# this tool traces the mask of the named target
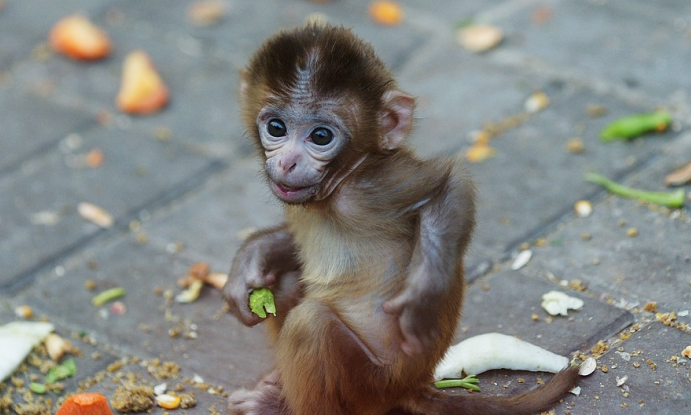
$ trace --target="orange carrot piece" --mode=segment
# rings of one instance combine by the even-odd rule
[[[113,415],[113,414],[107,403],[107,399],[103,394],[95,392],[91,392],[89,393],[80,393],[70,396],[57,411],[56,415]]]
[[[111,48],[111,44],[110,40],[105,32],[91,23],[87,18],[81,15],[71,15],[61,20],[53,26],[49,36],[49,41],[53,49],[65,55],[78,60],[96,60],[104,58],[110,54]]]

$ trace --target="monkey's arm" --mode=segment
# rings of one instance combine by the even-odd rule
[[[459,268],[474,226],[474,192],[470,179],[463,173],[453,169],[438,188],[429,197],[429,201],[419,208],[419,229],[416,238],[416,246],[405,287],[399,295],[384,303],[384,311],[398,316],[403,340],[401,347],[406,354],[413,355],[425,351],[437,341],[439,327],[429,324],[430,321],[439,321],[435,317],[437,313],[450,312],[456,313],[458,308],[443,306],[447,299],[456,299],[460,308],[461,297],[450,292],[452,287],[462,287],[463,272]]]
[[[249,237],[237,252],[231,266],[228,280],[223,289],[223,295],[229,306],[231,312],[245,325],[252,326],[263,320],[250,311],[248,301],[249,295],[254,288],[269,287],[274,291],[278,308],[285,299],[299,295],[299,287],[294,282],[282,284],[283,277],[288,276],[295,277],[300,272],[300,265],[297,255],[297,250],[291,234],[285,225],[278,227],[260,231]]]

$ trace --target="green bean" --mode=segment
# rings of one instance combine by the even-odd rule
[[[608,142],[620,139],[629,140],[646,133],[655,131],[660,132],[664,131],[668,126],[672,119],[670,114],[666,111],[657,111],[655,112],[632,115],[620,118],[614,121],[601,130],[600,137],[602,141]]]

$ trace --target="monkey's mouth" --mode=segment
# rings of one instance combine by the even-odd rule
[[[272,181],[270,181],[271,189],[278,198],[287,203],[298,204],[306,201],[316,193],[317,185],[306,186],[302,187],[294,187]]]

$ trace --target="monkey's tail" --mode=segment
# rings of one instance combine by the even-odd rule
[[[578,378],[578,367],[572,366],[555,374],[550,380],[540,387],[522,394],[506,397],[494,397],[475,395],[450,396],[434,390],[429,392],[426,397],[426,401],[416,408],[417,413],[445,415],[457,415],[461,414],[484,415],[529,415],[548,410],[554,406],[567,392],[576,386]]]

